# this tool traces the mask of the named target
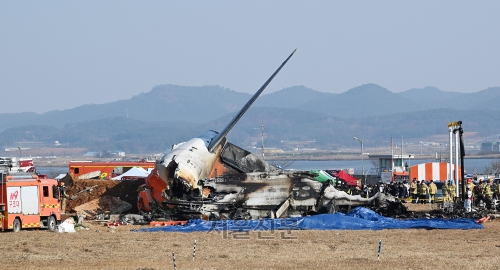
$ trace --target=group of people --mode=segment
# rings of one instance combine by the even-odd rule
[[[395,183],[393,182],[388,184],[381,182],[378,183],[373,185],[364,185],[363,188],[363,194],[367,196],[365,197],[370,197],[374,195],[378,192],[387,193],[397,198],[408,198],[409,194],[408,192],[409,190],[409,186],[405,180],[405,182],[401,182]]]
[[[493,208],[495,206],[496,202],[499,198],[500,190],[500,184],[493,184],[493,179],[490,178],[485,180],[480,179],[475,185],[471,177],[467,181],[466,190],[467,198],[470,202],[471,206],[483,206],[489,209]]]
[[[428,184],[423,180],[418,181],[415,177],[411,183],[409,188],[409,192],[411,196],[411,201],[413,204],[420,203],[425,204],[429,202],[434,205],[435,202],[435,196],[438,191],[436,184],[431,179]],[[445,200],[451,200],[449,191],[448,193],[447,191],[448,197],[445,197]],[[446,187],[448,192],[452,187]],[[443,196],[444,194],[444,185],[443,187]]]
[[[409,184],[407,181],[395,183],[384,183],[380,182],[373,185],[364,185],[362,192],[367,197],[372,196],[378,192],[382,192],[390,194],[395,197],[402,199],[411,198],[411,203],[415,204],[419,203],[424,204],[429,203],[434,204],[436,201],[436,194],[438,194],[438,188],[433,180],[425,181],[414,178]],[[500,197],[500,183],[495,185],[491,178],[483,181],[482,179],[475,183],[470,177],[466,182],[465,190],[466,194],[466,200],[464,203],[465,208],[469,211],[471,206],[483,206],[489,209],[493,208]],[[449,180],[444,182],[441,188],[444,202],[452,202],[456,201],[457,193],[457,188],[454,181]]]

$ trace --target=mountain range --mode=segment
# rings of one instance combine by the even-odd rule
[[[393,135],[404,134],[405,139],[422,140],[431,136],[448,134],[447,123],[462,120],[465,132],[474,132],[483,137],[491,137],[499,135],[500,117],[499,113],[500,87],[494,87],[473,93],[444,92],[434,87],[415,89],[394,93],[376,84],[365,84],[339,94],[321,92],[302,86],[296,86],[260,96],[228,136],[228,140],[247,149],[260,144],[262,124],[265,129],[265,143],[270,147],[289,148],[312,147],[324,149],[337,149],[353,143],[353,136],[364,138],[365,144],[382,145]],[[143,152],[165,152],[172,144],[184,141],[202,133],[207,129],[220,130],[250,98],[251,94],[237,92],[220,86],[191,87],[174,85],[158,85],[151,90],[128,99],[104,104],[89,104],[66,110],[55,110],[40,114],[29,112],[22,113],[0,114],[0,139],[5,147],[12,147],[24,142],[37,142],[49,145],[56,141],[67,147],[83,147],[93,151],[120,150],[132,153]]]

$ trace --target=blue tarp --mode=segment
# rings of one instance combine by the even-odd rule
[[[369,209],[362,207],[357,207],[347,214],[338,213],[330,214],[323,214],[305,217],[274,219],[246,220],[221,220],[217,221],[191,220],[184,225],[147,228],[133,231],[144,232],[153,232],[157,231],[174,232],[216,232],[237,231],[241,232],[254,231],[297,230],[371,230],[394,229],[459,229],[463,230],[472,229],[483,229],[484,227],[472,219],[461,218],[451,219],[434,218],[430,219],[425,218],[401,220],[381,216]]]

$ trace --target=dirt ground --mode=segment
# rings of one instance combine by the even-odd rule
[[[500,235],[500,219],[484,222],[484,229],[472,230],[424,230],[412,229],[408,230],[350,231],[345,230],[329,231],[299,231],[251,232],[247,235],[235,233],[199,232],[191,233],[135,232],[131,230],[148,227],[132,225],[109,228],[102,223],[87,221],[90,230],[80,230],[75,233],[57,233],[39,229],[23,230],[19,233],[9,232],[0,233],[2,244],[0,248],[2,269],[174,269],[172,255],[174,251],[177,269],[233,269],[238,268],[261,269],[476,269],[498,269],[500,264]],[[425,205],[409,205],[410,210],[426,211],[433,206]],[[382,239],[382,248],[379,261],[377,259],[378,244]],[[193,262],[193,244],[196,239],[196,254]]]
[[[70,198],[67,200],[66,209],[66,213],[76,213],[77,207],[94,200],[98,199],[101,208],[97,207],[99,213],[109,212],[111,210],[109,207],[110,202],[109,197],[113,197],[131,204],[133,208],[127,212],[137,213],[137,197],[138,193],[137,191],[140,185],[144,184],[144,180],[127,180],[121,181],[99,180],[77,180],[67,184],[67,192]]]

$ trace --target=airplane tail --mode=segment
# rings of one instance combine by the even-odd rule
[[[274,78],[288,61],[292,57],[296,50],[296,48],[289,56],[281,65],[263,85],[252,97],[235,116],[221,132],[215,137],[213,139],[210,143],[208,149],[211,152],[217,147],[226,136],[229,132],[243,115],[259,96],[264,90],[267,86]]]

